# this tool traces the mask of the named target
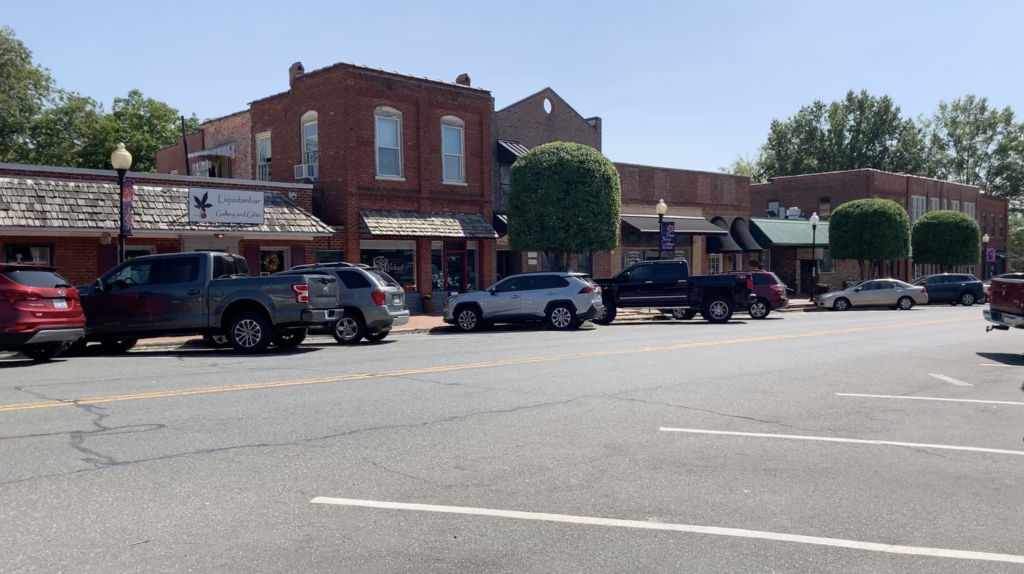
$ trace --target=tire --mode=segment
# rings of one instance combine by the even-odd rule
[[[482,325],[482,319],[479,312],[475,307],[466,305],[456,308],[453,315],[455,319],[455,324],[458,329],[464,332],[471,332],[479,329]]]
[[[672,315],[674,319],[681,320],[688,320],[693,319],[696,315],[696,311],[691,309],[679,308],[672,309]]]
[[[749,316],[754,319],[764,319],[771,313],[771,307],[767,300],[759,297],[750,307],[748,311]]]
[[[604,311],[591,320],[598,325],[607,325],[613,322],[613,321],[617,315],[617,309],[615,305],[608,301],[604,301]]]
[[[390,332],[390,330],[386,330],[371,334],[366,334],[365,336],[366,340],[372,343],[377,343],[383,340]]]
[[[103,340],[100,345],[102,352],[108,354],[121,354],[125,353],[135,346],[137,342],[137,338],[126,338],[122,339]]]
[[[976,302],[976,298],[973,292],[966,292],[960,295],[959,302],[964,306],[972,306]]]
[[[702,314],[703,318],[710,323],[714,323],[718,324],[727,322],[731,319],[734,310],[733,305],[729,300],[723,297],[712,297],[705,305]]]
[[[263,314],[256,312],[244,312],[235,316],[230,320],[227,333],[228,338],[234,350],[244,353],[257,353],[265,351],[275,337],[271,326]]]
[[[914,305],[914,301],[911,297],[905,296],[899,299],[897,303],[897,308],[901,310],[907,310],[911,309]]]
[[[845,311],[849,309],[851,305],[848,299],[842,297],[835,300],[833,304],[833,309],[837,311]]]
[[[365,323],[361,315],[355,312],[345,311],[340,319],[331,325],[331,333],[337,342],[344,345],[350,345],[358,343],[365,335],[366,331]]]
[[[568,305],[559,303],[551,307],[547,314],[547,321],[550,326],[557,330],[568,330],[576,325],[576,314],[572,307]]]
[[[274,341],[275,345],[280,349],[288,349],[296,347],[303,342],[307,335],[306,329],[295,329],[293,330],[289,330],[276,334]]]
[[[31,359],[36,362],[45,362],[50,360],[59,354],[63,349],[63,345],[59,343],[43,343],[45,344],[32,345],[21,349],[22,353]]]

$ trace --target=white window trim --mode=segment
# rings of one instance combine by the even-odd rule
[[[271,165],[273,156],[272,149],[271,131],[267,131],[256,134],[255,139],[255,152],[257,156],[257,179],[260,179],[260,167],[263,165]],[[268,151],[270,161],[263,161],[264,158],[260,157],[260,144],[261,140],[267,140],[267,153]],[[264,181],[270,181],[269,177]]]
[[[935,197],[931,197],[929,200],[929,211],[934,211],[939,210],[940,202],[939,198]]]
[[[465,159],[466,154],[465,139],[465,122],[454,116],[444,116],[441,120],[441,152],[442,184],[467,186]],[[444,138],[445,128],[453,128],[459,131],[461,155],[456,156],[453,154],[447,154],[444,149]],[[447,179],[445,176],[445,159],[450,156],[460,158],[458,179]]]
[[[404,174],[403,149],[402,143],[403,137],[402,115],[399,110],[388,107],[377,107],[374,112],[374,132],[375,136],[374,147],[374,153],[376,178],[380,180],[405,181]],[[397,121],[397,128],[398,174],[382,174],[380,169],[379,158],[380,140],[378,130],[380,118],[389,118]],[[395,148],[385,148],[388,149],[397,149]]]
[[[319,137],[318,114],[316,111],[309,111],[302,115],[300,122],[300,133],[302,153],[301,158],[301,163],[306,163],[307,153],[308,155],[306,131],[307,126],[312,125],[316,125],[317,135],[317,153],[319,150]]]

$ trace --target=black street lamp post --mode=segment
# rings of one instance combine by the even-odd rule
[[[125,236],[124,221],[125,217],[124,208],[124,184],[126,172],[130,169],[132,161],[132,156],[125,148],[124,143],[118,143],[116,149],[111,153],[110,160],[113,167],[117,172],[118,176],[118,187],[119,193],[117,198],[119,207],[118,240],[118,263],[124,262],[125,257]]]
[[[664,217],[667,212],[667,205],[662,198],[656,205],[655,209],[658,216],[658,245],[659,255],[658,260],[662,259],[663,248],[662,241],[663,240],[662,233],[663,225],[662,225]]]
[[[812,229],[812,271],[811,294],[810,298],[814,299],[814,292],[816,288],[817,280],[817,267],[816,236],[816,228],[819,221],[819,217],[816,212],[813,212],[809,219]]]

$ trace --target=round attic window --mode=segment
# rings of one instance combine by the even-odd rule
[[[546,113],[550,114],[552,110],[552,106],[551,102],[549,98],[545,98],[543,102],[543,107]]]

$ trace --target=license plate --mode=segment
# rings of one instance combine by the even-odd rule
[[[54,308],[59,309],[67,309],[68,307],[67,301],[63,299],[57,299],[53,301]]]
[[[393,304],[397,305],[401,304],[402,296],[400,295],[393,295]]]

